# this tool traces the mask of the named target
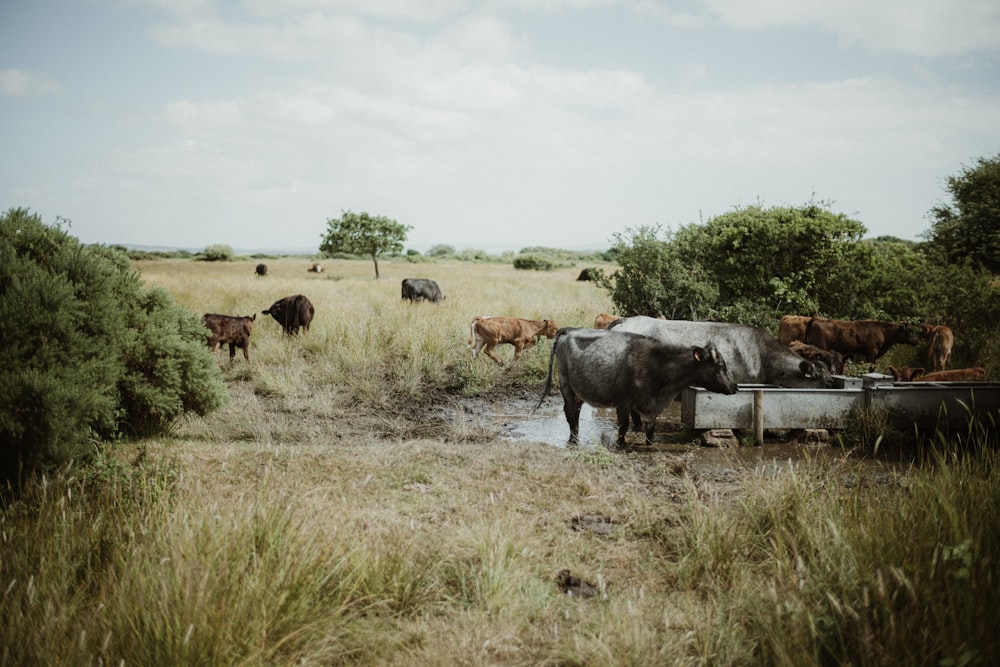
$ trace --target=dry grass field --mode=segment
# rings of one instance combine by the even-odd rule
[[[181,421],[172,436],[120,447],[88,471],[71,471],[34,487],[28,503],[3,515],[0,664],[173,665],[659,665],[992,664],[1000,655],[995,631],[1000,498],[994,441],[979,454],[868,480],[846,456],[786,469],[732,470],[725,485],[698,477],[679,456],[587,446],[568,448],[500,438],[489,415],[462,407],[538,394],[548,365],[548,340],[527,352],[511,370],[471,357],[466,346],[472,316],[483,314],[555,319],[561,325],[587,326],[612,307],[605,292],[576,278],[581,267],[530,273],[499,264],[381,262],[378,281],[370,261],[327,260],[324,274],[307,274],[308,260],[270,259],[268,276],[254,276],[255,261],[222,263],[164,260],[137,264],[146,284],[163,288],[196,313],[257,314],[248,363],[216,351],[231,397],[222,411]],[[262,311],[281,296],[307,294],[317,310],[310,332],[290,338]],[[448,298],[440,305],[402,303],[399,282],[405,277],[433,277]]]

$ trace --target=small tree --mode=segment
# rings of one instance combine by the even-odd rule
[[[328,219],[328,229],[320,246],[320,251],[330,256],[337,252],[343,252],[370,256],[374,262],[376,279],[380,277],[377,256],[382,253],[401,252],[408,232],[413,227],[404,225],[384,216],[372,216],[365,212],[358,213],[343,211],[340,219]]]

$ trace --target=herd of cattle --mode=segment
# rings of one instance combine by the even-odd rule
[[[984,368],[946,369],[955,337],[949,327],[868,320],[853,321],[793,315],[780,318],[778,339],[763,329],[749,325],[714,321],[669,320],[644,316],[620,317],[602,313],[596,317],[593,328],[559,327],[552,319],[534,320],[512,317],[477,316],[472,320],[468,342],[474,360],[481,351],[498,365],[504,365],[494,350],[505,343],[514,347],[513,363],[542,338],[553,339],[546,382],[539,407],[550,392],[554,368],[557,364],[571,442],[577,441],[581,404],[617,409],[618,441],[622,445],[630,422],[651,441],[656,418],[685,386],[699,386],[714,392],[733,394],[740,384],[767,385],[796,388],[831,388],[834,375],[843,373],[845,361],[856,358],[872,365],[895,344],[918,345],[922,335],[928,342],[928,363],[934,372],[926,373],[924,368],[890,367],[895,382],[928,382],[985,380]],[[208,313],[203,316],[211,350],[228,343],[231,361],[239,347],[249,362],[249,340],[256,314],[242,317]],[[307,297],[299,294],[280,299],[261,313],[273,317],[289,336],[309,328],[315,309]],[[402,280],[401,299],[412,302],[428,301],[436,304],[445,298],[435,280],[409,278]],[[266,266],[259,265],[257,275],[266,275]],[[315,264],[310,271],[323,270]]]

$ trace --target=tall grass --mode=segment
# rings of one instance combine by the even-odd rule
[[[305,264],[280,259],[261,280],[244,263],[149,262],[142,274],[197,312],[257,313],[282,295],[305,292],[318,308],[311,332],[290,339],[268,318],[257,317],[249,364],[218,353],[233,398],[222,412],[179,424],[174,438],[138,443],[98,457],[95,467],[33,480],[20,498],[0,508],[0,665],[97,664],[347,664],[774,665],[999,664],[1000,648],[994,621],[1000,611],[1000,486],[996,432],[970,428],[928,444],[926,462],[918,468],[863,468],[848,457],[732,473],[736,483],[720,486],[690,467],[684,455],[575,450],[497,439],[490,423],[441,405],[461,393],[485,402],[497,394],[536,391],[547,365],[547,345],[528,351],[510,371],[468,356],[468,323],[476,313],[556,318],[563,325],[586,325],[608,305],[596,287],[575,281],[576,269],[539,274],[493,265],[384,264],[378,282],[365,262],[334,262],[328,274],[305,274]],[[436,278],[449,299],[442,305],[401,303],[397,283],[407,275]],[[555,577],[563,568],[594,585],[599,595],[584,600],[561,593]],[[615,529],[607,536],[579,529],[573,520],[583,514],[608,515]]]

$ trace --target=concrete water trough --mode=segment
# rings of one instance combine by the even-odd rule
[[[991,413],[995,422],[1000,425],[1000,383],[982,382],[929,383],[925,382],[893,383],[891,376],[873,373],[860,377],[835,376],[835,389],[796,389],[765,385],[740,385],[737,394],[725,395],[694,387],[686,388],[681,395],[681,420],[686,427],[696,430],[724,429],[753,430],[761,442],[763,430],[804,429],[845,429],[856,411],[875,406],[884,408],[892,424],[900,428],[932,428],[967,424],[971,415],[988,419]]]

